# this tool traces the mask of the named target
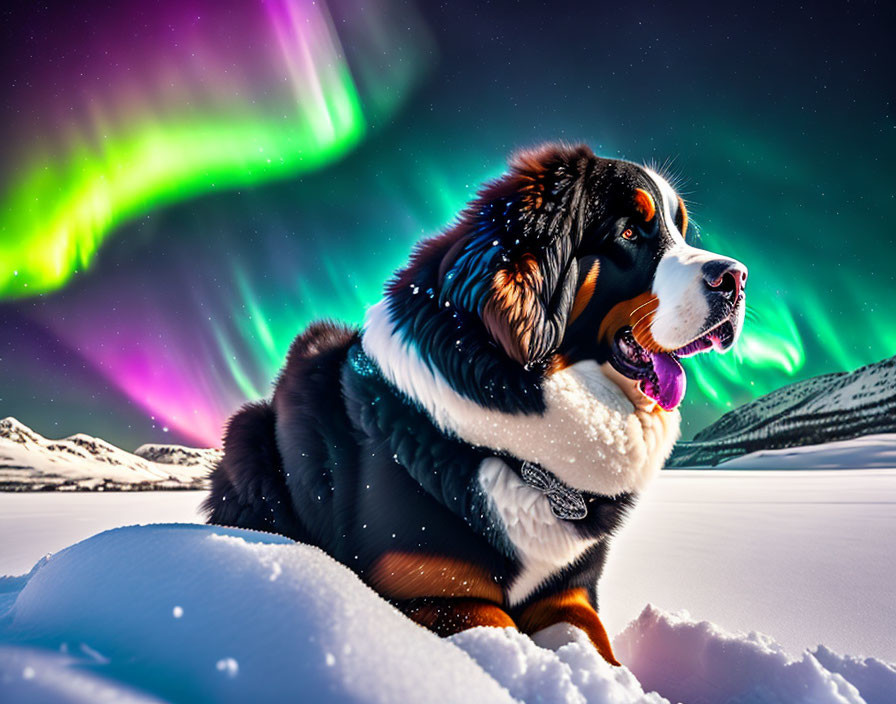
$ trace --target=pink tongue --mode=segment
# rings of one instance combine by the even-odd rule
[[[654,369],[658,383],[656,384],[649,380],[644,382],[644,390],[647,395],[656,400],[661,407],[666,410],[671,410],[678,406],[684,395],[686,387],[686,375],[679,361],[669,354],[661,353],[651,353]]]

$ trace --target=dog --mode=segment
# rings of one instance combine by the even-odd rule
[[[273,532],[317,546],[357,572],[363,580],[412,619],[443,636],[476,626],[516,627],[539,641],[572,625],[584,631],[607,662],[618,664],[598,614],[597,588],[611,539],[640,493],[661,468],[678,436],[686,376],[678,359],[701,352],[731,348],[744,322],[746,269],[740,262],[687,245],[688,214],[683,201],[659,173],[631,162],[597,157],[588,147],[550,144],[512,156],[506,175],[485,186],[449,229],[419,245],[386,286],[383,299],[368,310],[361,330],[329,322],[314,323],[294,340],[271,400],[247,404],[229,420],[221,463],[211,474],[211,491],[204,505],[210,523]]]

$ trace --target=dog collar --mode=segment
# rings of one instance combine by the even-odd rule
[[[528,461],[523,461],[520,470],[520,475],[526,484],[542,492],[548,500],[554,517],[564,520],[580,520],[586,517],[588,512],[586,503],[581,492],[568,486],[551,472],[539,465]]]

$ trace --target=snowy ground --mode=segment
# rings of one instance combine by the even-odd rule
[[[301,701],[462,701],[627,702],[631,701],[748,702],[893,702],[896,698],[896,651],[892,551],[896,535],[896,470],[798,472],[677,470],[664,472],[617,540],[601,590],[602,615],[626,669],[609,669],[585,644],[574,642],[552,653],[518,634],[491,629],[466,632],[445,643],[410,623],[367,590],[351,573],[315,550],[259,534],[190,527],[144,528],[106,533],[54,556],[30,578],[0,581],[0,701],[200,700],[259,701],[289,694]],[[194,521],[201,493],[164,492],[132,494],[0,494],[0,534],[16,538],[0,544],[0,573],[23,573],[42,555],[112,526],[153,521]],[[878,660],[848,659],[836,653],[870,656]]]
[[[666,470],[648,492],[611,549],[607,573],[601,591],[604,619],[611,633],[617,632],[649,602],[667,610],[687,609],[693,616],[719,623],[725,628],[768,633],[794,653],[823,643],[838,651],[874,656],[896,663],[896,602],[893,585],[896,580],[896,470],[768,471]]]
[[[896,467],[896,434],[875,434],[841,441],[774,450],[763,450],[732,459],[720,465],[726,469],[822,469],[889,468]]]
[[[142,491],[101,493],[87,492],[68,492],[0,493],[0,572],[0,576],[24,574],[44,555],[55,552],[105,530],[126,525],[156,523],[203,522],[197,508],[207,493],[199,491]]]

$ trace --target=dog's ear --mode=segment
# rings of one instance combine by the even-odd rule
[[[440,267],[440,304],[476,313],[491,337],[511,359],[528,366],[544,363],[562,340],[574,299],[578,272],[574,255],[589,218],[590,185],[598,160],[587,146],[565,147],[550,145],[515,155],[507,174],[485,188],[463,214],[459,226],[467,232],[445,256]]]

